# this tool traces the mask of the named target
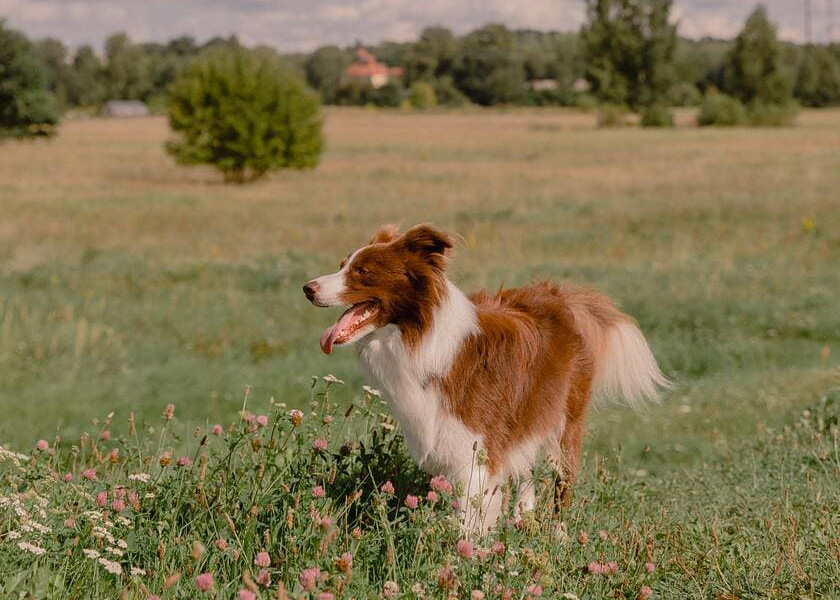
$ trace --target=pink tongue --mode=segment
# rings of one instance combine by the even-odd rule
[[[336,323],[327,328],[322,335],[320,342],[321,349],[327,356],[331,354],[333,345],[340,332],[348,325],[354,321],[357,313],[361,313],[365,310],[366,304],[365,303],[351,307],[343,313]]]

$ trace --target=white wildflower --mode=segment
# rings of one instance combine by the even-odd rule
[[[108,546],[107,551],[114,555],[120,557],[124,555],[123,551],[118,548],[114,547],[109,547]]]
[[[15,540],[20,538],[21,537],[21,533],[17,531],[12,531],[8,532],[7,537],[11,540]]]
[[[366,393],[372,396],[379,397],[381,397],[381,394],[379,390],[369,387],[371,386],[363,385],[362,388]]]
[[[22,550],[28,551],[37,556],[40,556],[46,553],[46,549],[35,545],[28,542],[18,542],[18,547]]]
[[[95,559],[99,558],[99,552],[93,549],[83,549],[82,551],[84,555],[88,558],[96,560]]]
[[[133,524],[131,520],[121,515],[117,515],[115,518],[116,522],[125,527],[129,528],[133,528]],[[121,540],[117,542],[119,546],[119,543]]]
[[[116,562],[103,558],[99,558],[98,561],[101,565],[102,564],[106,571],[119,576],[122,572],[122,568],[120,564]]]
[[[116,546],[123,549],[127,549],[127,544],[125,540],[119,539],[116,542]]]
[[[134,481],[139,481],[143,483],[148,483],[150,480],[150,475],[146,473],[137,473],[129,475],[128,479]]]
[[[329,383],[344,384],[345,382],[332,374],[328,374],[328,375],[323,377],[324,381]]]
[[[130,570],[131,575],[134,576],[145,576],[147,572],[143,569],[135,567],[132,567]]]

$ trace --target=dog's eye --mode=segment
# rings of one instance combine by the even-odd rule
[[[364,276],[369,274],[371,272],[366,269],[365,268],[360,266],[355,266],[354,269],[355,273],[361,276]]]

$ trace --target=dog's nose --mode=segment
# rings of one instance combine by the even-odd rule
[[[304,285],[303,288],[304,293],[309,301],[314,301],[315,296],[319,288],[317,281],[313,280]]]

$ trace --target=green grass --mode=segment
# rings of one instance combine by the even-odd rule
[[[651,585],[657,598],[820,598],[838,585],[837,387],[840,340],[840,212],[835,195],[840,179],[840,112],[806,111],[797,127],[779,130],[596,130],[594,116],[562,111],[523,111],[428,115],[336,110],[327,117],[328,152],[315,172],[282,174],[250,187],[221,186],[210,171],[179,169],[161,151],[167,132],[162,120],[68,122],[54,142],[0,146],[0,409],[0,446],[27,452],[37,439],[63,439],[54,456],[35,455],[20,474],[5,463],[0,495],[35,492],[47,498],[52,533],[36,540],[50,551],[33,561],[7,535],[21,524],[0,507],[0,575],[6,598],[25,590],[73,587],[76,597],[144,597],[140,583],[159,595],[166,576],[183,574],[167,597],[190,597],[197,571],[215,572],[220,597],[233,597],[258,545],[273,554],[272,577],[292,590],[300,569],[317,564],[337,577],[331,560],[347,549],[355,555],[351,597],[373,597],[392,578],[406,591],[418,581],[437,599],[436,572],[450,559],[466,594],[492,566],[454,558],[457,531],[448,516],[427,512],[413,521],[392,502],[383,510],[371,499],[345,515],[339,507],[353,484],[368,493],[390,476],[401,494],[425,494],[427,481],[411,467],[399,444],[343,468],[341,489],[327,485],[330,511],[341,533],[322,554],[305,493],[338,460],[309,452],[313,429],[294,438],[302,450],[277,456],[241,441],[234,451],[233,474],[216,471],[209,511],[195,502],[195,470],[163,469],[154,500],[126,513],[135,528],[124,566],[141,565],[148,577],[117,579],[79,558],[80,550],[94,543],[81,513],[94,508],[93,493],[126,482],[127,473],[154,471],[160,451],[198,452],[194,428],[236,419],[249,385],[251,411],[269,414],[271,402],[306,407],[313,376],[332,372],[348,383],[330,390],[338,415],[353,401],[362,406],[360,375],[351,351],[322,356],[317,338],[335,314],[306,304],[299,288],[308,278],[330,271],[383,222],[433,222],[462,235],[451,277],[467,291],[549,278],[593,285],[615,297],[639,321],[674,388],[661,402],[638,414],[609,405],[592,412],[577,503],[560,518],[573,541],[559,543],[552,526],[509,527],[501,534],[515,554],[505,578],[519,599],[535,577],[528,553],[550,553],[540,579],[548,597],[635,597],[641,585]],[[346,438],[373,448],[365,418],[377,420],[384,407],[328,435],[334,452]],[[239,541],[240,560],[212,549],[217,532],[233,537],[223,511],[250,536]],[[90,439],[113,410],[115,441],[95,444],[101,453],[120,447],[116,466],[95,453]],[[621,574],[607,578],[581,572],[591,560],[616,560]],[[42,475],[60,466],[77,474],[74,485],[53,484]],[[224,460],[232,434],[206,448],[210,464]],[[160,411],[175,403],[178,416],[160,442]],[[102,477],[87,485],[78,481],[83,464],[97,464]],[[639,558],[650,539],[656,571],[645,575]],[[130,413],[137,419],[137,439],[122,433]],[[255,481],[261,463],[276,469],[277,477]],[[282,526],[290,503],[301,521],[291,528]],[[194,540],[209,548],[198,560],[189,557]],[[61,528],[68,514],[78,518],[73,534]],[[346,535],[357,523],[365,530],[360,541]],[[573,542],[581,529],[592,539],[586,547]],[[157,552],[158,538],[168,540],[163,558]],[[609,531],[609,544],[596,539],[599,529]]]

